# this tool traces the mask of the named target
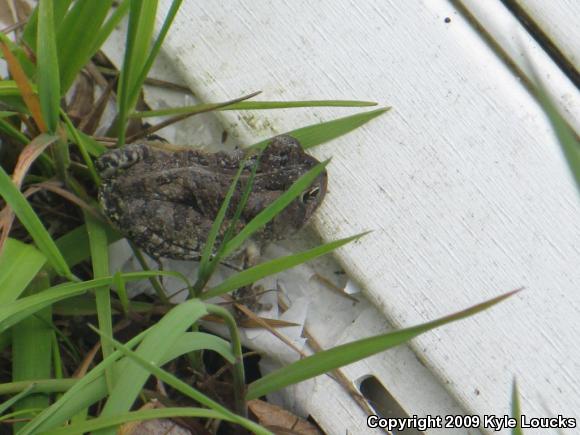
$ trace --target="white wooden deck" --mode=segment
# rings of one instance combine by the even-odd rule
[[[410,415],[455,413],[509,415],[511,380],[518,378],[524,413],[530,417],[580,417],[580,337],[579,198],[546,118],[527,88],[522,50],[527,51],[570,124],[580,126],[580,101],[577,89],[498,1],[463,1],[463,12],[455,7],[461,3],[441,0],[408,1],[300,0],[231,0],[227,2],[185,2],[165,45],[168,57],[202,101],[222,101],[259,89],[263,100],[348,99],[375,100],[393,110],[352,134],[312,150],[317,157],[333,157],[329,170],[329,193],[313,224],[325,241],[371,229],[375,232],[339,251],[336,258],[376,307],[358,311],[346,324],[338,318],[325,323],[333,342],[342,342],[385,331],[387,323],[399,327],[422,323],[522,286],[527,288],[517,296],[487,312],[414,339],[410,348],[400,348],[345,370],[354,379],[374,374]],[[298,127],[355,112],[347,109],[304,109],[221,114],[224,127],[245,144]],[[580,1],[531,1],[522,2],[573,65],[578,66]],[[328,377],[320,377],[310,395],[315,417],[329,433],[365,433],[364,416]]]

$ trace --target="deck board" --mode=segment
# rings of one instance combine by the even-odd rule
[[[391,324],[401,327],[422,323],[523,286],[525,291],[490,311],[422,336],[411,343],[416,354],[469,413],[508,415],[513,377],[519,380],[524,412],[529,416],[561,415],[578,418],[580,381],[578,375],[580,320],[580,271],[577,267],[580,247],[578,194],[545,116],[516,73],[462,14],[446,1],[412,2],[359,2],[347,0],[293,1],[231,1],[226,4],[204,3],[182,9],[168,38],[166,50],[197,95],[204,101],[221,101],[261,89],[263,100],[344,99],[375,100],[394,109],[358,131],[311,151],[319,157],[331,157],[328,195],[313,224],[326,241],[369,230],[374,233],[338,252],[337,258]],[[355,112],[350,109],[316,109],[220,113],[224,126],[243,143],[247,144],[291,129]],[[554,89],[565,88],[569,119],[576,119],[579,94],[554,75],[547,85]],[[399,392],[409,401],[421,391]]]

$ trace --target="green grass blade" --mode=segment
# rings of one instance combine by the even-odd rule
[[[227,210],[228,209],[232,198],[244,168],[245,161],[240,163],[240,165],[232,181],[216,217],[213,222],[207,237],[207,239],[203,249],[200,264],[200,275],[202,275],[206,269],[210,258],[214,250],[215,243],[217,236],[225,218]]]
[[[11,303],[0,306],[0,332],[4,331],[15,324],[45,307],[53,304],[61,300],[80,295],[91,289],[111,285],[113,277],[107,277],[81,282],[74,282],[57,285],[46,290],[41,293],[19,299]],[[130,281],[143,279],[153,276],[162,275],[182,278],[181,274],[167,271],[148,271],[144,272],[127,273],[123,275],[124,279]]]
[[[4,120],[0,120],[0,130],[6,134],[19,142],[24,145],[28,144],[30,142],[29,138],[17,129],[10,123]]]
[[[233,413],[218,403],[193,388],[173,375],[153,364],[147,359],[142,356],[139,351],[133,352],[125,346],[115,341],[115,346],[126,356],[139,365],[142,369],[151,374],[196,401],[222,414],[238,424],[258,434],[270,434],[270,432],[253,422]],[[110,338],[102,336],[105,340]],[[104,412],[100,415],[104,417]]]
[[[201,317],[207,314],[204,303],[196,299],[192,299],[176,306],[163,317],[148,333],[139,346],[136,353],[154,366],[160,364],[164,356],[184,332]],[[107,417],[123,412],[129,411],[150,374],[147,370],[133,361],[129,361],[117,370],[117,380],[101,413],[101,417]],[[105,337],[110,340],[110,335]]]
[[[578,189],[580,189],[580,142],[577,134],[560,114],[553,101],[543,81],[538,73],[536,66],[534,65],[528,55],[524,53],[524,59],[527,64],[531,74],[533,89],[542,109],[548,118],[561,147],[575,181]]]
[[[39,3],[37,43],[37,64],[38,90],[42,114],[45,121],[48,132],[54,134],[58,124],[60,104],[60,78],[54,25],[53,8],[53,0],[44,0]],[[69,38],[76,41],[76,38]]]
[[[74,266],[90,257],[90,249],[88,236],[86,228],[84,225],[78,227],[61,237],[55,242],[69,266],[70,267]],[[119,234],[107,225],[106,229],[108,242],[113,243],[121,238]]]
[[[134,85],[134,87],[130,93],[130,95],[134,95],[135,101],[157,56],[163,42],[180,7],[183,0],[173,0],[156,40],[153,45],[147,59],[141,69],[140,73],[136,79]]]
[[[46,261],[46,257],[32,246],[10,238],[7,240],[0,258],[0,307],[17,299],[24,290],[40,270]]]
[[[247,180],[235,213],[224,235],[223,241],[223,245],[214,260],[216,264],[223,255],[228,242],[229,242],[235,233],[237,224],[246,206],[252,191],[261,155],[260,153],[255,160],[252,166],[250,175]],[[246,162],[242,161],[241,166],[244,166]]]
[[[139,94],[134,92],[137,87],[137,82],[143,67],[146,61],[144,53],[148,53],[153,32],[154,20],[157,7],[157,0],[132,0],[130,4],[129,19],[123,66],[120,72],[120,76],[118,88],[118,114],[117,131],[120,145],[124,144],[126,124],[129,112],[131,112],[136,103]]]
[[[167,109],[136,112],[131,115],[132,118],[144,118],[206,112],[213,107],[218,111],[241,110],[265,110],[295,108],[316,107],[365,107],[378,105],[374,102],[350,100],[311,100],[309,101],[244,101],[223,106],[223,103],[208,103],[182,107]]]
[[[390,110],[390,108],[383,108],[371,111],[340,118],[330,121],[311,125],[284,133],[297,139],[305,149],[327,142],[352,131]],[[271,138],[252,145],[252,147],[260,148],[266,145]]]
[[[118,270],[113,276],[113,286],[117,293],[124,315],[129,314],[130,305],[130,301],[127,292],[124,280],[122,278],[121,274]]]
[[[34,384],[30,383],[28,386],[13,397],[5,401],[0,404],[0,417],[16,403],[23,398],[26,397],[33,392],[34,388]]]
[[[89,156],[91,148],[94,152],[94,144],[98,144],[94,139],[90,138],[85,134],[77,130],[64,110],[61,110],[61,115],[65,123],[67,135],[77,146],[85,163],[93,181],[97,187],[100,183],[100,179],[97,173],[92,160]]]
[[[253,163],[250,177],[248,179],[234,215],[230,220],[228,226],[223,234],[220,246],[214,258],[210,262],[210,256],[214,251],[215,241],[218,233],[221,228],[232,197],[236,190],[240,176],[246,166],[247,158],[241,162],[219,211],[218,215],[212,224],[203,252],[198,272],[198,278],[192,290],[193,294],[197,297],[203,289],[211,276],[217,267],[223,255],[226,246],[235,232],[236,226],[250,196],[259,162],[259,155]]]
[[[104,377],[104,372],[122,356],[121,351],[115,351],[112,355],[105,359],[83,377],[69,386],[70,382],[61,382],[62,387],[70,386],[67,392],[58,400],[32,420],[19,432],[19,435],[34,435],[53,428],[66,422],[83,410],[105,397],[107,393],[106,383]],[[146,335],[150,328],[130,340],[125,346],[131,348],[138,344]],[[53,382],[46,382],[46,388],[50,388]]]
[[[17,188],[1,166],[0,169],[0,194],[4,199],[12,208],[17,217],[32,237],[38,248],[44,254],[51,265],[58,274],[65,277],[70,280],[75,279],[62,255],[51,237],[30,205],[27,200]]]
[[[221,257],[224,258],[238,249],[251,235],[270,221],[303,192],[323,172],[329,161],[325,161],[317,165],[310,170],[293,183],[291,187],[278,198],[262,211],[253,219],[233,238],[226,244],[222,253]]]
[[[211,334],[199,332],[185,332],[178,338],[174,344],[168,351],[164,357],[163,363],[170,361],[182,355],[199,350],[211,350],[218,353],[231,364],[235,363],[235,357],[231,350],[231,346],[229,342],[221,338]]]
[[[356,240],[367,233],[363,233],[358,235],[335,241],[319,246],[307,251],[271,260],[240,272],[227,279],[217,286],[205,292],[201,295],[202,299],[206,299],[224,294],[236,289],[257,281],[263,278],[291,268],[328,253],[352,241]]]
[[[58,392],[63,392],[69,389],[79,381],[78,379],[69,378],[67,379],[46,379],[33,382],[28,381],[12,383],[4,383],[0,384],[0,395],[4,396],[5,395],[19,394],[21,392],[26,391],[30,393],[43,393],[48,394]]]
[[[66,15],[57,33],[59,66],[61,73],[60,82],[63,95],[70,88],[79,72],[88,62],[95,53],[95,40],[98,36],[98,32],[111,7],[112,0],[100,0],[96,2],[92,0],[77,0]]]
[[[521,416],[520,397],[518,389],[516,380],[514,379],[512,387],[511,410],[512,418],[516,419],[517,423],[515,428],[511,430],[512,435],[523,435],[524,433],[521,427]]]
[[[21,92],[15,80],[1,80],[0,83],[0,99],[7,96],[21,96]]]
[[[121,20],[125,15],[129,9],[131,0],[122,0],[116,7],[113,12],[107,20],[98,31],[94,40],[93,45],[90,51],[95,54],[102,46],[111,33],[117,26]]]
[[[542,108],[548,117],[560,145],[563,153],[568,163],[568,165],[576,183],[577,188],[580,189],[580,142],[577,135],[559,113],[550,98],[548,94],[540,83],[538,89],[539,98]]]
[[[90,246],[93,275],[96,279],[109,276],[109,266],[108,243],[105,226],[88,212],[84,212],[84,214]],[[107,334],[113,336],[112,314],[110,292],[109,286],[105,286],[95,289],[96,305],[99,328]],[[113,350],[112,346],[108,343],[101,343],[103,359],[112,354]],[[109,370],[106,373],[107,383],[110,389],[114,383],[113,372]]]
[[[38,6],[36,6],[29,18],[24,29],[22,40],[31,48],[33,52],[36,52],[37,33],[38,27]],[[55,28],[59,28],[63,18],[73,0],[57,0],[55,3],[53,0],[53,10],[54,24]]]
[[[47,307],[33,315],[28,317],[21,322],[18,328],[12,329],[12,380],[16,382],[28,380],[45,379],[50,377],[52,372],[52,313],[51,308]],[[49,404],[49,396],[42,394],[32,394],[15,404],[14,411],[24,411],[28,409],[45,409]],[[48,275],[44,273],[36,277],[27,289],[29,293],[36,294],[47,288],[50,284]],[[15,431],[25,423],[19,423],[14,426]],[[21,417],[34,417],[33,413]]]
[[[105,418],[101,417],[93,419],[80,423],[72,424],[68,426],[43,432],[44,435],[67,435],[87,433],[93,431],[115,427],[130,422],[143,421],[157,419],[161,419],[181,417],[219,419],[233,421],[220,413],[212,410],[201,408],[175,408],[169,407],[167,408],[142,410],[138,411],[130,412]]]
[[[487,309],[511,296],[520,290],[516,290],[479,304],[467,309],[424,324],[364,339],[338,346],[328,350],[320,352],[277,370],[261,378],[249,385],[246,399],[251,400],[280,389],[338,368],[399,345],[417,336],[437,327],[468,317]]]
[[[35,434],[63,423],[83,409],[92,405],[106,396],[107,390],[103,373],[123,355],[120,351],[115,351],[112,355],[101,362],[81,379],[48,380],[40,382],[34,387],[34,391],[49,393],[67,391],[64,395],[28,425],[22,434]],[[217,337],[202,333],[193,333],[187,332],[182,334],[162,360],[160,366],[185,353],[202,349],[211,349],[220,353],[228,360],[233,357],[229,348],[229,343]],[[28,387],[27,383],[13,384],[0,384],[0,394],[13,394]],[[132,348],[145,337],[154,326],[146,330],[126,344],[125,348]]]

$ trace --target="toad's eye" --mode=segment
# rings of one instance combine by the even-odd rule
[[[312,186],[301,194],[300,199],[301,202],[305,204],[315,199],[318,195],[320,191],[320,187],[318,186]]]

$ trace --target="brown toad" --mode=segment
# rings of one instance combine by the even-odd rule
[[[209,231],[239,166],[243,159],[243,153],[210,153],[192,149],[166,150],[164,146],[147,143],[137,143],[106,152],[97,159],[96,166],[102,178],[102,184],[99,191],[99,200],[106,214],[121,233],[154,258],[165,257],[184,260],[198,260]],[[301,176],[318,163],[316,159],[306,154],[297,140],[287,135],[274,137],[260,158],[252,191],[238,223],[238,229],[242,227],[276,199]],[[282,239],[302,228],[323,200],[326,191],[327,175],[324,171],[307,190],[262,229],[252,237],[260,246],[270,241]],[[252,157],[246,163],[226,216],[225,228],[234,214],[250,176],[256,157]]]

